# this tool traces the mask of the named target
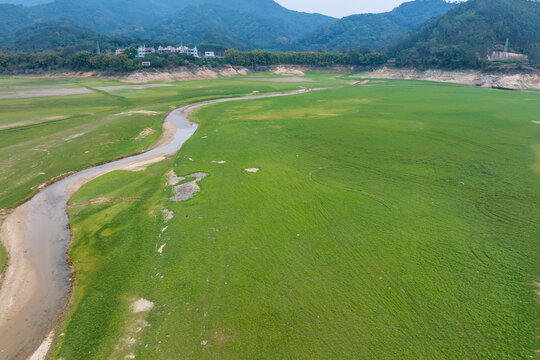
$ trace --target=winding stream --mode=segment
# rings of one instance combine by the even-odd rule
[[[145,165],[162,160],[164,156],[175,154],[196,131],[198,125],[190,123],[185,112],[205,105],[220,102],[286,96],[308,92],[313,90],[302,90],[284,94],[260,95],[207,101],[186,106],[175,110],[166,117],[164,126],[173,124],[176,128],[173,141],[144,153],[80,171],[43,189],[30,200],[11,213],[3,224],[0,234],[10,253],[10,260],[0,292],[0,333],[0,359],[28,359],[53,329],[68,304],[71,285],[71,271],[68,265],[66,256],[70,240],[70,232],[68,228],[67,203],[72,194],[83,184],[113,170],[130,169],[138,165]]]

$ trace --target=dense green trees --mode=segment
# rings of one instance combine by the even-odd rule
[[[215,59],[195,58],[189,55],[174,53],[147,55],[143,60],[151,61],[154,68],[171,68],[189,65],[209,65],[216,66],[229,64],[249,67],[264,66],[280,64],[325,66],[334,65],[376,66],[385,62],[385,58],[382,54],[371,52],[367,50],[358,50],[345,53],[311,52],[270,52],[258,50],[246,52],[235,50],[227,50],[223,59]],[[135,58],[136,52],[134,48],[129,48],[123,55],[97,54],[86,51],[72,53],[68,51],[57,53],[30,53],[0,52],[0,73],[14,73],[32,71],[71,70],[80,71],[96,70],[116,72],[127,72],[140,69],[142,59]],[[212,48],[217,51],[220,47],[213,45],[205,45],[208,49]]]
[[[82,51],[67,57],[59,53],[16,53],[8,52],[0,53],[0,73],[15,73],[31,71],[44,71],[59,70],[63,69],[80,71],[95,70],[122,72],[132,71],[141,67],[140,61],[135,59],[131,59],[126,55],[111,55],[105,54],[97,55],[86,51]]]
[[[84,28],[97,33],[114,37],[149,39],[169,42],[218,43],[225,46],[246,49],[261,48],[278,49],[282,42],[298,38],[337,19],[319,14],[309,14],[288,10],[272,0],[95,0],[55,0],[43,5],[28,7],[0,4],[0,44],[4,43],[18,31],[28,31],[36,21],[58,21],[69,20]],[[56,50],[54,47],[41,50]]]
[[[429,22],[408,36],[402,39],[389,50],[389,55],[397,58],[397,66],[405,66],[427,68],[437,67],[453,69],[458,68],[484,68],[491,65],[487,62],[487,57],[493,50],[502,50],[506,38],[510,39],[510,50],[527,54],[532,64],[540,65],[540,3],[526,0],[471,0],[461,4],[441,17]]]
[[[381,53],[367,52],[358,50],[345,53],[317,52],[271,52],[259,50],[244,52],[236,50],[228,50],[225,57],[230,64],[249,67],[273,65],[279,64],[323,66],[338,65],[376,66],[385,62],[385,58]]]
[[[407,2],[389,12],[376,14],[365,14],[348,16],[320,28],[306,35],[293,45],[297,49],[307,49],[314,50],[321,48],[331,51],[340,51],[353,49],[360,46],[364,46],[374,49],[389,45],[394,41],[422,24],[433,17],[441,15],[453,8],[455,4],[440,0],[424,0]]]

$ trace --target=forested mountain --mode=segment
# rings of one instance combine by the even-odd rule
[[[45,21],[65,19],[92,30],[100,34],[131,37],[157,38],[168,41],[200,42],[218,42],[226,45],[244,48],[256,47],[275,48],[281,43],[297,39],[307,33],[336,19],[318,14],[309,14],[288,10],[271,0],[56,0],[50,3],[28,7],[9,5],[0,5],[0,11],[4,9],[0,23],[0,33],[5,38],[30,25],[35,21]]]
[[[408,33],[433,17],[443,14],[455,7],[455,3],[451,3],[443,0],[418,0],[404,3],[390,12],[375,14],[365,14],[348,16],[318,29],[302,38],[295,46],[299,48],[312,49],[322,48],[326,50],[347,50],[359,47],[366,47],[374,49],[387,45]]]
[[[16,51],[37,52],[47,50],[60,50],[69,48],[73,48],[73,51],[92,51],[97,48],[95,43],[99,41],[101,47],[111,49],[130,44],[133,40],[125,39],[117,39],[104,35],[99,34],[86,28],[81,27],[69,21],[48,21],[36,23],[28,27],[19,30],[10,36],[6,38],[5,43],[1,47],[6,50]]]
[[[509,38],[511,51],[527,54],[532,63],[540,64],[540,2],[529,0],[470,0],[461,4],[441,17],[429,22],[400,41],[390,49],[390,55],[396,57],[398,65],[429,68],[433,67],[456,68],[485,66],[487,57],[493,50],[501,50],[506,39]]]
[[[288,42],[288,39],[298,36],[296,29],[286,29],[277,22],[249,13],[231,9],[225,6],[214,4],[188,6],[157,26],[149,29],[144,33],[135,33],[139,37],[152,39],[171,40],[177,42],[183,41],[189,43],[213,43],[240,49],[260,48],[267,49],[275,49]]]
[[[26,8],[22,6],[17,5],[5,4],[0,4],[0,43],[4,42],[9,36],[13,34],[18,30],[22,28],[26,25],[33,23],[34,21],[30,11]]]

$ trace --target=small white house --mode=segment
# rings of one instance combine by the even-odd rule
[[[138,53],[137,57],[140,58],[144,58],[146,55],[151,54],[156,52],[155,48],[153,47],[147,47],[143,45],[138,47]]]
[[[216,57],[214,52],[212,51],[205,51],[205,58],[214,58]]]
[[[121,48],[117,48],[115,52],[115,55],[119,55],[124,53],[125,49]]]
[[[159,46],[157,52],[161,54],[164,53],[176,53],[178,52],[177,48],[176,48],[172,46],[163,47]]]
[[[198,58],[199,56],[198,50],[197,47],[195,47],[191,49],[188,49],[188,54]]]

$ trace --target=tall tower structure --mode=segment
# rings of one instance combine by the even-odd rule
[[[101,54],[100,45],[98,40],[96,43],[96,54],[99,54],[97,55]]]

